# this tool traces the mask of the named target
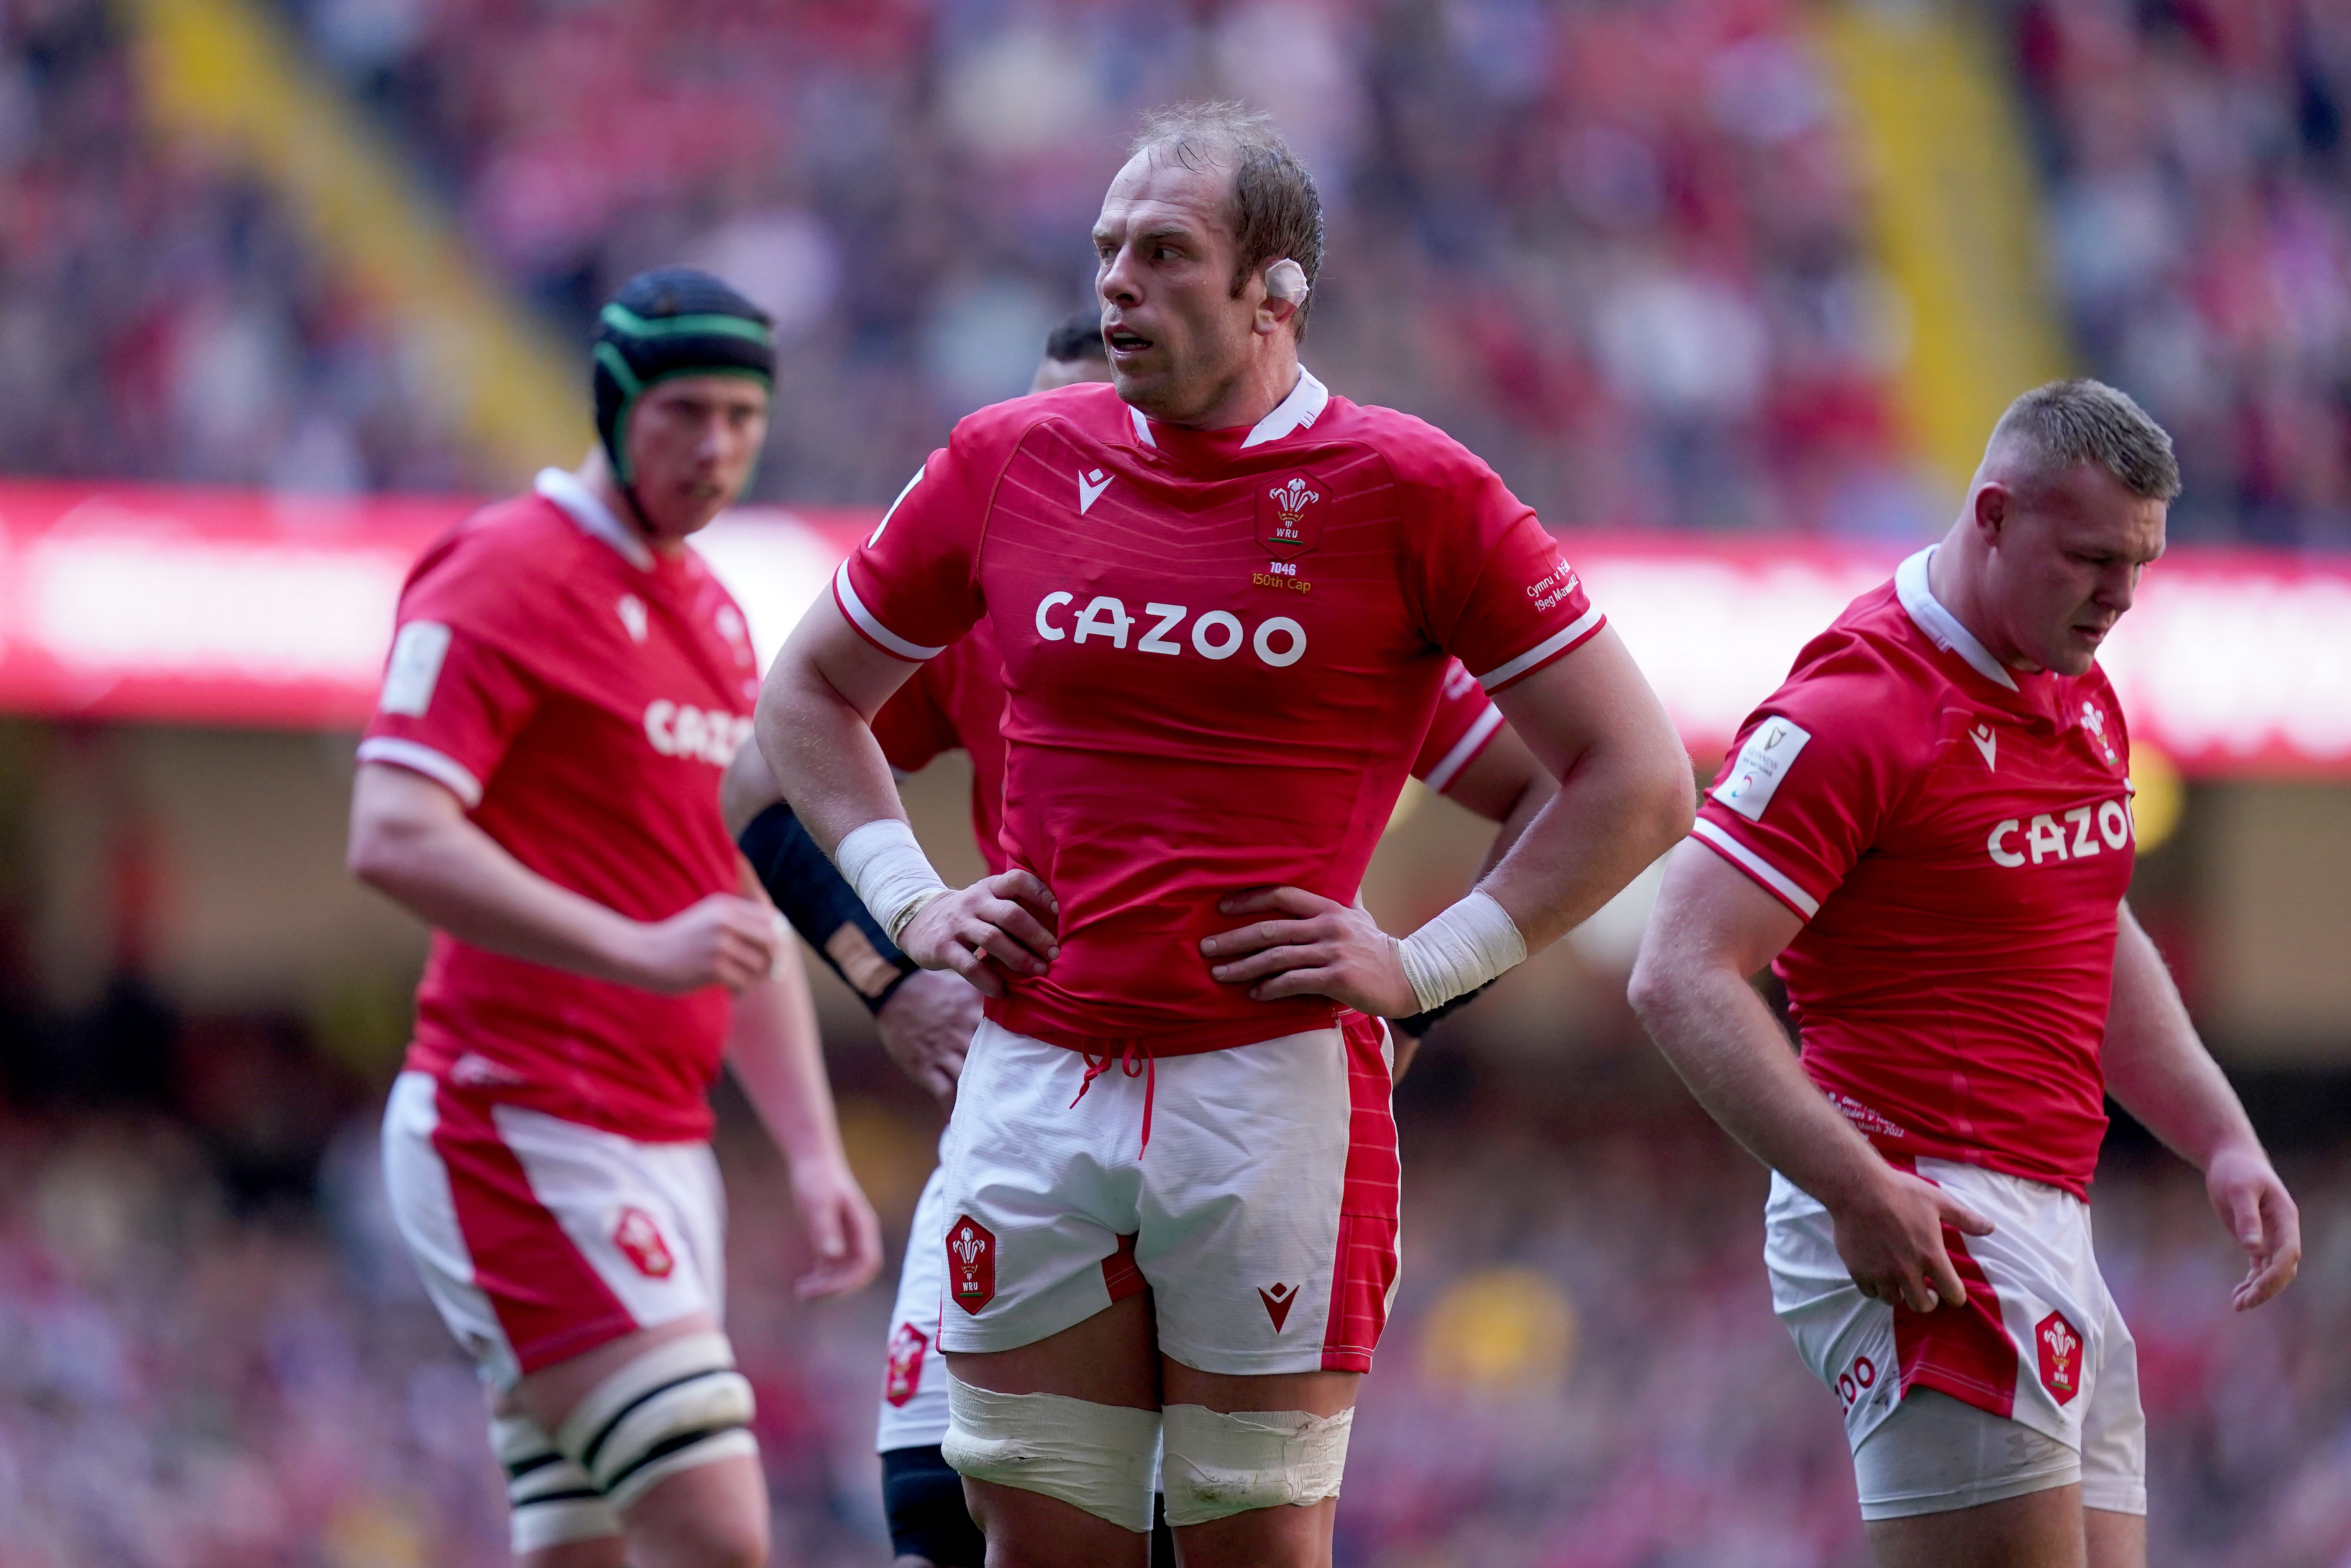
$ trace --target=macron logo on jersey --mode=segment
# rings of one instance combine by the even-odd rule
[[[1767,716],[1749,737],[1730,771],[1712,793],[1718,801],[1752,821],[1758,821],[1789,768],[1811,737],[1808,731],[1780,716]]]
[[[1111,483],[1111,478],[1101,468],[1097,468],[1078,476],[1077,485],[1079,495],[1078,508],[1081,516],[1087,514],[1092,507]]]
[[[696,758],[717,767],[726,768],[752,735],[753,721],[749,718],[657,698],[646,707],[643,724],[650,744],[662,756]]]

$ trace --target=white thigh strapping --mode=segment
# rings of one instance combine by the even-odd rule
[[[1139,1535],[1152,1530],[1161,1412],[1110,1406],[1050,1394],[1008,1395],[975,1387],[949,1378],[951,1425],[941,1448],[948,1463],[966,1478],[1050,1496]]]
[[[1287,1505],[1304,1507],[1339,1495],[1353,1415],[1352,1408],[1324,1418],[1301,1411],[1218,1413],[1199,1406],[1178,1404],[1165,1408],[1165,1488],[1170,1526],[1199,1524],[1253,1510]]]

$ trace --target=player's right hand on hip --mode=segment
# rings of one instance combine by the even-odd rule
[[[1028,871],[1017,869],[991,876],[930,900],[906,925],[898,939],[901,949],[925,969],[951,969],[988,998],[1007,995],[1004,975],[1041,977],[1058,953],[1058,903],[1042,881]]]
[[[778,926],[769,905],[730,894],[709,894],[669,919],[644,925],[632,957],[630,981],[643,988],[668,994],[685,993],[716,983],[735,991],[769,974],[778,942]]]
[[[980,1018],[979,996],[972,987],[946,973],[917,970],[900,982],[882,1006],[875,1021],[884,1051],[906,1076],[951,1111],[966,1055]]]
[[[1974,1237],[1991,1234],[1995,1227],[1939,1186],[1886,1165],[1856,1198],[1833,1210],[1835,1246],[1862,1294],[1922,1312],[1965,1304],[1966,1290],[1951,1260],[1943,1235],[1946,1228]]]

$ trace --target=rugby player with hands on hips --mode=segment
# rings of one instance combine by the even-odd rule
[[[2199,1041],[2160,956],[2125,903],[2135,848],[2127,724],[2095,654],[2164,548],[2166,514],[2180,485],[2169,438],[2129,397],[2096,382],[2055,382],[2021,396],[1996,424],[1958,521],[1803,649],[1785,684],[1751,716],[1667,872],[1630,987],[1633,1004],[1672,1063],[1715,1119],[1773,1172],[1765,1254],[1776,1308],[1804,1359],[1843,1404],[1868,1536],[1882,1568],[2145,1568],[2146,1441],[2133,1341],[2096,1268],[2088,1201],[2108,1093],[2204,1176],[2214,1207],[2250,1260],[2233,1305],[2256,1308],[2292,1282],[2301,1256],[2297,1213],[2231,1087]],[[1748,978],[1768,966],[1785,982],[1801,1059]]]
[[[759,747],[796,812],[899,947],[924,967],[961,973],[987,998],[945,1142],[946,1442],[993,1562],[1041,1567],[1143,1563],[1156,1456],[1177,1545],[1192,1565],[1326,1563],[1357,1380],[1371,1364],[1395,1272],[1397,1164],[1384,1043],[1343,1026],[1345,1009],[1402,1018],[1470,992],[1593,912],[1687,829],[1689,767],[1662,708],[1540,523],[1475,456],[1419,421],[1332,396],[1298,361],[1322,244],[1314,184],[1262,115],[1197,105],[1153,117],[1107,194],[1094,233],[1113,386],[1078,385],[988,408],[964,420],[841,570],[771,668],[757,716]],[[1352,903],[1457,657],[1559,787],[1473,894],[1398,943]],[[1001,657],[1005,872],[949,890],[914,841],[871,721],[908,677],[985,620]]]
[[[706,1092],[724,1059],[787,1158],[794,1199],[817,1254],[799,1292],[830,1295],[864,1284],[880,1263],[877,1225],[843,1155],[803,973],[717,809],[721,771],[748,733],[758,671],[742,613],[686,541],[742,491],[765,438],[775,357],[768,318],[716,277],[667,268],[632,279],[601,312],[593,375],[601,446],[579,471],[543,470],[529,495],[478,512],[427,549],[404,584],[383,691],[359,752],[349,852],[350,870],[434,926],[408,1060],[388,1103],[382,1146],[392,1215],[436,1308],[476,1364],[492,1404],[492,1447],[507,1474],[514,1553],[536,1568],[750,1568],[768,1560],[768,1510],[751,1422],[753,1400],[723,1329],[725,1225]]]
[[[907,1075],[951,1111],[964,1056],[980,1016],[978,992],[952,973],[922,970],[899,951],[784,802],[755,746],[743,747],[721,785],[724,816],[767,890],[800,935],[872,1012],[883,1049]],[[987,1550],[942,1448],[949,1425],[946,1383],[935,1347],[946,1305],[944,1166],[927,1179],[915,1207],[892,1318],[877,1422],[887,1521],[898,1568],[981,1568]],[[873,733],[894,772],[914,773],[945,751],[964,749],[972,761],[972,831],[991,874],[1009,869],[1001,844],[1003,758],[1001,658],[985,621],[903,685],[874,717]],[[1458,661],[1449,667],[1411,774],[1434,791],[1499,825],[1479,872],[1489,871],[1557,788]],[[1110,377],[1098,311],[1087,310],[1060,324],[1049,337],[1032,392]],[[1436,1011],[1395,1020],[1389,1038],[1398,1081],[1427,1028],[1476,993],[1468,993]],[[1162,1507],[1155,1507],[1151,1546],[1153,1568],[1173,1568],[1175,1552]],[[1350,1012],[1344,1026],[1376,1040],[1387,1023]]]

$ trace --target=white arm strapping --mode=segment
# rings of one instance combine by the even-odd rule
[[[1528,957],[1525,941],[1507,911],[1489,894],[1475,890],[1399,943],[1399,956],[1421,1011],[1428,1011],[1489,981]]]
[[[904,821],[885,817],[862,824],[843,837],[834,852],[835,864],[894,943],[920,909],[948,891]]]

